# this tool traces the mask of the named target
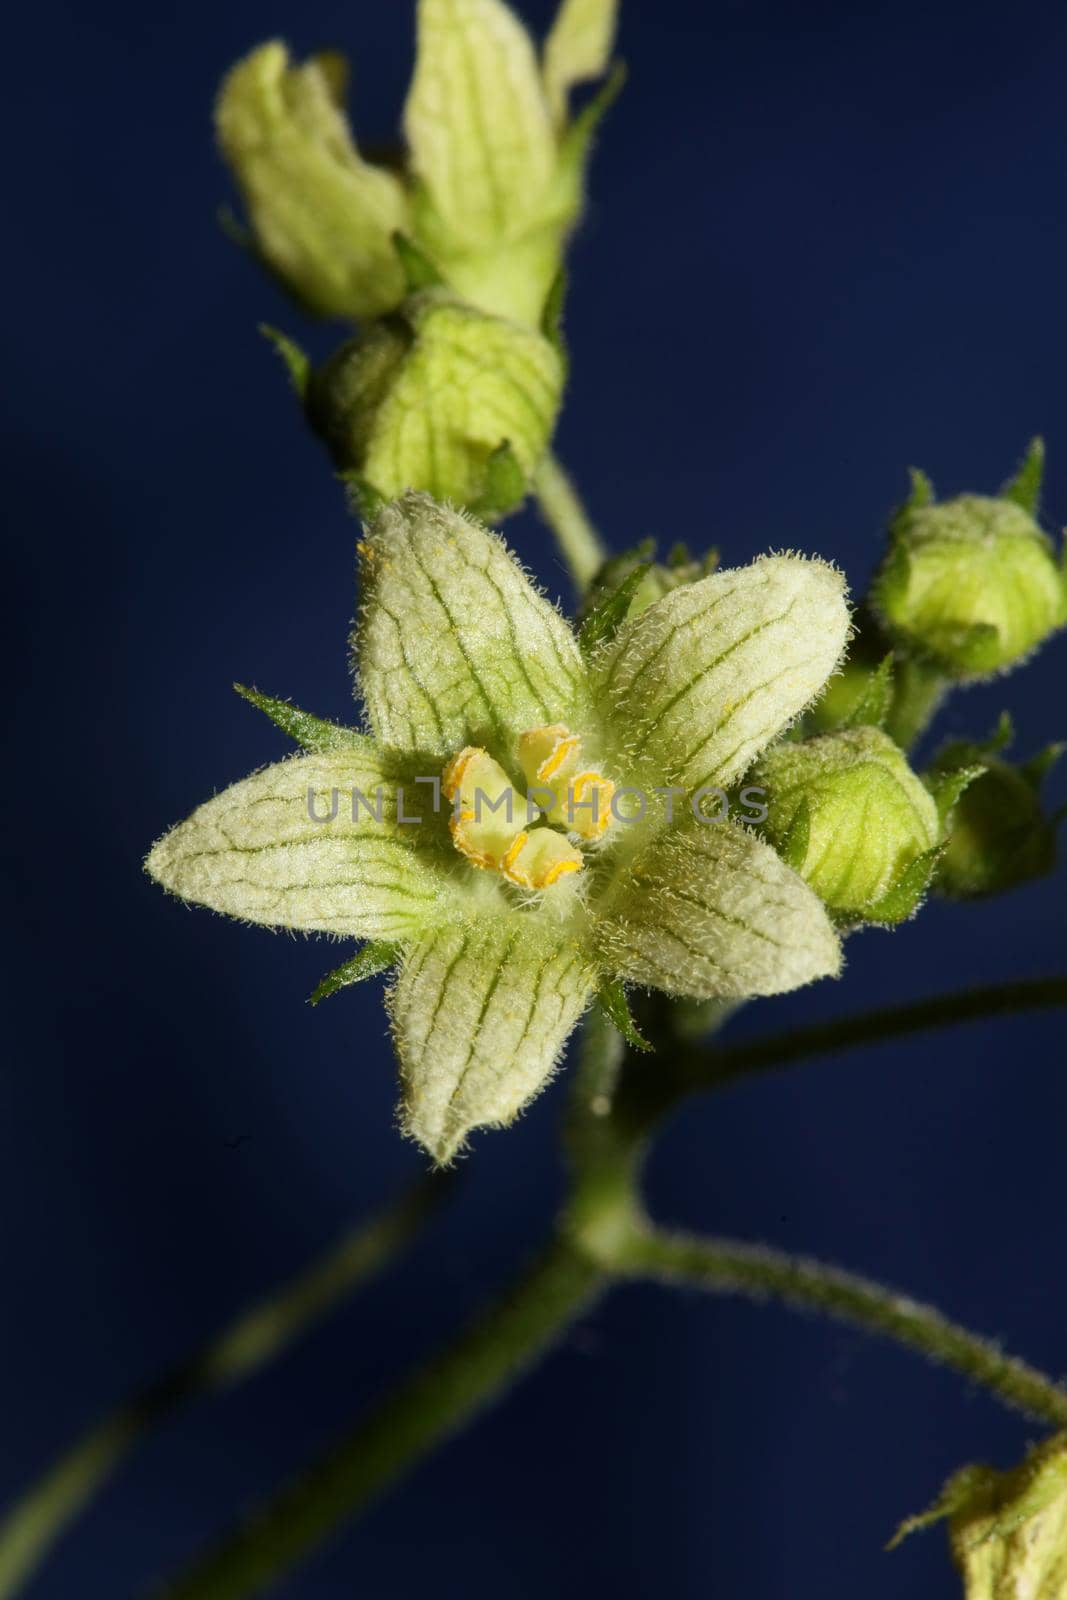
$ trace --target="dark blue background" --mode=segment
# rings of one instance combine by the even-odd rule
[[[139,859],[157,834],[217,788],[283,752],[283,739],[229,690],[236,677],[338,718],[350,707],[344,638],[353,609],[353,524],[255,323],[266,317],[328,349],[217,232],[212,211],[229,189],[212,147],[209,111],[216,79],[239,52],[278,30],[300,51],[338,42],[354,54],[356,123],[365,141],[392,135],[409,71],[412,8],[398,0],[60,7],[41,0],[7,37],[8,268],[3,397],[11,453],[4,480],[16,580],[9,747],[17,805],[5,838],[15,890],[10,1057],[2,1072],[3,1494],[16,1490],[89,1422],[411,1179],[420,1162],[392,1129],[393,1073],[376,984],[310,1012],[304,998],[337,952],[186,912],[143,880]],[[632,79],[603,136],[568,309],[575,371],[560,443],[614,545],[649,534],[721,544],[730,563],[785,546],[837,558],[862,588],[912,461],[948,492],[997,486],[1035,430],[1049,435],[1048,522],[1067,519],[1064,284],[1067,33],[1061,5],[629,2],[622,37]],[[1013,1461],[1036,1430],[909,1355],[783,1310],[632,1288],[597,1310],[538,1373],[279,1591],[303,1599],[599,1594],[948,1600],[957,1590],[938,1534],[883,1555],[886,1534],[966,1458]],[[1063,1017],[1005,1020],[817,1064],[686,1108],[662,1140],[649,1177],[660,1217],[802,1248],[907,1287],[1057,1373],[1065,1369]],[[74,1532],[32,1591],[39,1600],[109,1600],[134,1594],[353,1420],[375,1393],[454,1328],[543,1232],[559,1193],[556,1086],[512,1133],[479,1140],[455,1204],[407,1259],[260,1380],[192,1410],[144,1449]],[[984,905],[931,905],[912,927],[853,940],[845,982],[750,1009],[735,1037],[952,987],[1064,967],[1063,876]],[[943,727],[981,732],[1010,704],[1023,753],[1064,730],[1062,641],[1013,678],[956,698]],[[544,532],[526,515],[508,531],[550,589],[566,583]]]

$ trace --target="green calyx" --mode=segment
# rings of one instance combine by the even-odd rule
[[[399,306],[407,284],[391,240],[399,230],[430,263],[436,276],[472,305],[535,328],[539,323],[583,202],[584,173],[597,123],[621,84],[619,70],[605,78],[614,42],[617,0],[563,0],[540,61],[525,27],[501,0],[418,0],[416,67],[403,118],[407,147],[402,171],[366,161],[360,154],[344,110],[348,66],[332,51],[297,65],[278,39],[260,46],[235,65],[222,84],[215,113],[219,144],[244,199],[253,250],[272,274],[312,313],[351,320],[380,316]],[[597,96],[574,118],[567,109],[571,90],[581,82],[604,79]]]
[[[1052,545],[1034,518],[1042,454],[1035,444],[1017,477],[998,498],[966,494],[940,504],[933,503],[929,482],[917,474],[911,498],[891,522],[890,549],[873,587],[872,601],[897,647],[927,659],[949,679],[964,681],[985,678],[1018,664],[1067,620],[1067,581]]]
[[[1011,738],[1011,725],[1006,718],[997,734],[983,744],[961,741],[946,746],[935,759],[932,776],[943,777],[976,765],[979,773],[967,786],[955,806],[949,838],[937,872],[937,888],[949,898],[973,898],[1002,893],[1028,881],[1050,875],[1057,861],[1057,827],[1064,813],[1048,814],[1042,801],[1043,779],[1064,752],[1065,745],[1054,743],[1021,766],[1006,761],[1000,753]]]
[[[555,346],[536,331],[472,309],[441,288],[431,288],[408,298],[399,311],[346,343],[309,380],[305,401],[309,421],[327,444],[339,468],[380,501],[390,501],[413,487],[493,521],[516,507],[526,495],[534,468],[549,444],[562,396],[565,366]]]
[[[841,922],[891,924],[912,915],[925,891],[941,844],[941,826],[937,803],[893,741],[876,727],[862,726],[826,734],[798,743],[786,740],[769,749],[747,780],[766,790],[766,835]]]
[[[696,582],[714,572],[719,564],[719,551],[712,547],[702,558],[693,559],[685,545],[677,544],[669,552],[666,562],[655,561],[655,540],[649,539],[605,561],[594,577],[581,607],[579,618],[583,631],[589,626],[598,643],[603,636],[603,624],[593,622],[610,616],[614,628],[626,620],[632,620],[677,588]]]

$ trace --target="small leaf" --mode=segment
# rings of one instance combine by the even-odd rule
[[[1011,501],[1035,518],[1039,509],[1044,474],[1045,456],[1044,438],[1037,436],[1031,440],[1024,458],[1015,476],[1004,485],[1000,497]]]
[[[621,92],[627,77],[626,67],[621,63],[616,63],[602,86],[568,128],[561,143],[559,157],[559,175],[571,208],[577,208],[580,204],[585,172],[594,137],[603,118]]]
[[[609,593],[605,599],[595,606],[582,623],[579,633],[579,644],[583,654],[588,655],[613,637],[624,620],[636,590],[651,567],[652,562],[643,562],[633,568],[619,586]]]
[[[927,891],[938,863],[944,853],[945,845],[939,844],[926,851],[907,867],[892,888],[880,900],[864,909],[863,921],[884,926],[891,926],[908,919],[917,910]]]
[[[288,336],[279,330],[267,324],[260,324],[260,331],[270,342],[285,365],[293,388],[302,402],[306,397],[311,371],[311,362],[305,352]]]
[[[392,242],[404,273],[407,292],[412,293],[443,284],[445,280],[433,261],[403,232],[397,231],[392,234]]]
[[[778,853],[786,863],[795,871],[800,872],[807,857],[810,840],[811,810],[808,798],[803,796],[791,821]]]
[[[233,687],[245,699],[261,711],[278,727],[304,749],[310,752],[322,752],[346,748],[370,748],[372,741],[356,730],[332,723],[301,710],[287,701],[267,696],[236,682]]]
[[[885,1547],[888,1552],[896,1549],[907,1537],[916,1532],[925,1530],[954,1515],[973,1498],[975,1492],[986,1484],[992,1475],[991,1469],[981,1466],[971,1466],[962,1469],[947,1482],[937,1500],[925,1511],[911,1516],[901,1522],[889,1543]]]
[[[891,652],[884,656],[872,673],[856,704],[839,725],[846,728],[865,726],[883,728],[892,704],[894,691],[893,672],[894,656]]]
[[[371,977],[393,966],[398,958],[398,947],[394,942],[382,940],[369,941],[351,958],[323,978],[310,997],[309,1004],[315,1005],[342,989]]]
[[[633,1048],[643,1052],[652,1052],[655,1048],[639,1031],[631,1013],[625,988],[621,980],[613,979],[603,985],[596,997],[596,1002],[617,1030]]]

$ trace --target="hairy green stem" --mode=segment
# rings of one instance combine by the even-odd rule
[[[932,721],[952,685],[938,669],[918,658],[903,656],[897,658],[894,674],[894,690],[892,703],[886,721],[886,732],[907,752],[915,746]]]
[[[534,489],[543,518],[553,532],[579,592],[584,593],[607,555],[607,551],[591,522],[570,480],[553,454],[547,452],[534,474]]]
[[[881,1044],[927,1030],[1031,1010],[1067,1007],[1067,974],[965,990],[817,1024],[772,1037],[734,1045],[680,1045],[665,1061],[660,1055],[630,1060],[616,1103],[617,1114],[629,1127],[648,1129],[679,1100],[692,1093],[703,1092],[757,1072],[781,1069],[811,1058],[872,1044]]]
[[[378,1217],[353,1229],[319,1260],[232,1323],[194,1355],[124,1404],[117,1412],[92,1429],[16,1502],[0,1522],[0,1600],[17,1594],[66,1529],[134,1447],[181,1406],[198,1397],[246,1379],[276,1357],[373,1274],[385,1266],[413,1236],[445,1194],[449,1180],[436,1177],[421,1182]]]
[[[634,1277],[694,1285],[719,1293],[740,1293],[761,1299],[773,1297],[817,1311],[904,1344],[987,1388],[1009,1406],[1058,1428],[1067,1426],[1067,1391],[1022,1361],[1007,1355],[995,1344],[951,1322],[933,1308],[859,1276],[810,1260],[729,1239],[696,1237],[644,1229],[636,1231],[612,1261],[613,1270]]]
[[[256,1595],[281,1578],[393,1480],[476,1414],[544,1352],[601,1291],[607,1279],[601,1269],[563,1238],[552,1245],[500,1301],[438,1358],[393,1394],[365,1424],[246,1521],[163,1593],[160,1600],[239,1600]]]

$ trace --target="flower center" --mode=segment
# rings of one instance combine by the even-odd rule
[[[442,774],[442,788],[453,810],[449,825],[454,846],[476,867],[498,873],[512,883],[525,889],[545,890],[567,876],[583,870],[583,853],[574,838],[587,843],[601,838],[612,822],[611,803],[616,787],[597,770],[581,768],[581,740],[560,723],[528,730],[519,737],[516,755],[527,785],[525,793],[517,791],[501,765],[482,747],[466,747],[451,759]]]

